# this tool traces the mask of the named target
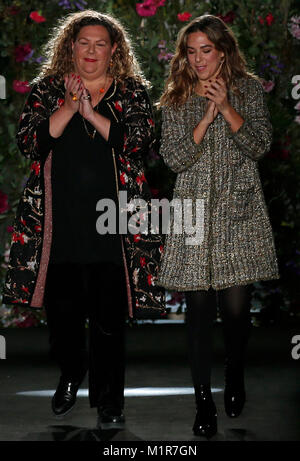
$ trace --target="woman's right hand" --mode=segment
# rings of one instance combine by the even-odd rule
[[[218,110],[214,101],[208,101],[207,107],[203,119],[207,124],[211,124],[214,120],[216,117],[218,113]]]
[[[83,91],[84,88],[79,75],[73,74],[69,74],[64,77],[66,93],[65,94],[65,100],[64,104],[65,108],[69,110],[71,112],[75,113],[78,111],[79,107],[79,102],[82,95]],[[72,96],[70,93],[76,94],[77,98],[75,102],[72,98]]]

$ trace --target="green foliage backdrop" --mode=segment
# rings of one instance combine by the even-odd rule
[[[285,0],[194,1],[168,0],[145,0],[140,2],[120,0],[49,0],[45,2],[40,0],[16,1],[2,0],[0,7],[0,73],[6,79],[6,99],[0,99],[0,288],[4,281],[14,214],[30,165],[19,153],[15,141],[16,127],[27,94],[30,89],[29,83],[36,74],[39,64],[42,60],[41,49],[57,19],[71,12],[89,8],[112,14],[125,25],[131,37],[146,76],[152,83],[151,95],[153,102],[157,101],[162,91],[178,30],[190,19],[205,13],[217,14],[233,29],[251,70],[260,76],[265,89],[274,129],[274,140],[270,151],[260,163],[260,169],[263,186],[275,236],[275,241],[280,263],[280,281],[256,283],[252,303],[253,316],[258,311],[260,322],[279,321],[284,315],[299,315],[299,277],[300,271],[299,226],[299,191],[298,182],[300,166],[299,146],[300,99],[300,52],[300,12],[297,8],[297,1]],[[158,155],[160,128],[160,114],[156,111],[157,146],[146,158],[148,177],[155,198],[170,197],[175,176],[167,170]],[[2,305],[0,309],[0,326],[17,326],[22,327],[38,325],[43,321],[43,313],[26,311]],[[180,294],[173,294],[170,303],[181,301]]]

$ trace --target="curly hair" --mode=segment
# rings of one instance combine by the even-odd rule
[[[235,79],[245,77],[252,77],[257,78],[254,74],[246,70],[246,61],[241,51],[239,50],[237,41],[234,34],[220,18],[213,15],[206,14],[196,18],[180,30],[178,36],[176,44],[176,51],[170,63],[169,75],[166,82],[164,92],[159,100],[158,107],[167,106],[173,106],[178,107],[186,102],[187,99],[191,96],[198,81],[198,76],[189,63],[187,57],[187,42],[189,34],[199,31],[205,33],[210,41],[214,43],[216,50],[224,52],[224,60],[219,74],[224,80],[228,89],[232,89],[239,96],[238,88],[235,85]]]
[[[46,59],[41,65],[39,73],[32,83],[36,83],[41,79],[47,76],[54,76],[62,81],[66,74],[74,72],[74,64],[72,60],[72,44],[76,39],[81,28],[86,26],[95,25],[100,25],[105,27],[109,34],[112,45],[118,44],[111,65],[108,70],[109,75],[116,79],[119,82],[124,82],[125,79],[131,77],[149,88],[150,84],[143,75],[138,62],[134,54],[130,39],[126,31],[119,21],[111,15],[105,14],[92,10],[85,10],[83,11],[69,14],[58,20],[58,25],[53,28],[48,41],[43,47],[43,54]]]

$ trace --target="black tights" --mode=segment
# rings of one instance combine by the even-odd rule
[[[217,310],[217,304],[223,323],[223,332],[226,358],[229,364],[233,367],[243,365],[246,347],[249,337],[251,325],[250,314],[250,308],[251,294],[250,285],[236,286],[217,291],[211,288],[207,291],[203,290],[185,292],[187,308],[186,317],[188,344],[188,352],[193,382],[195,387],[201,384],[206,384],[210,386],[211,376],[213,325]]]

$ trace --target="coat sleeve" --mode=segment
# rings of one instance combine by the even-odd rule
[[[33,86],[26,102],[20,118],[18,130],[16,137],[19,150],[25,157],[34,160],[38,160],[45,159],[49,153],[55,142],[55,138],[52,137],[49,132],[49,118],[51,114],[47,106],[46,98],[47,90],[45,82],[41,81]]]
[[[129,86],[126,91],[124,101],[124,111],[122,120],[124,131],[124,145],[123,154],[132,157],[142,157],[144,153],[146,153],[154,139],[154,123],[152,109],[149,97],[147,92],[143,85],[135,82]]]
[[[202,148],[201,143],[199,144],[195,143],[193,135],[194,126],[188,126],[186,120],[184,109],[180,109],[176,110],[169,107],[163,107],[162,112],[162,133],[160,153],[168,167],[177,174],[187,169],[195,163],[202,154]]]
[[[260,82],[254,79],[251,79],[245,93],[246,100],[245,105],[245,113],[241,114],[245,121],[238,131],[233,133],[227,124],[227,132],[237,146],[242,152],[253,160],[256,161],[263,157],[269,150],[272,140],[272,126],[270,120],[270,115],[267,106],[263,88]]]

